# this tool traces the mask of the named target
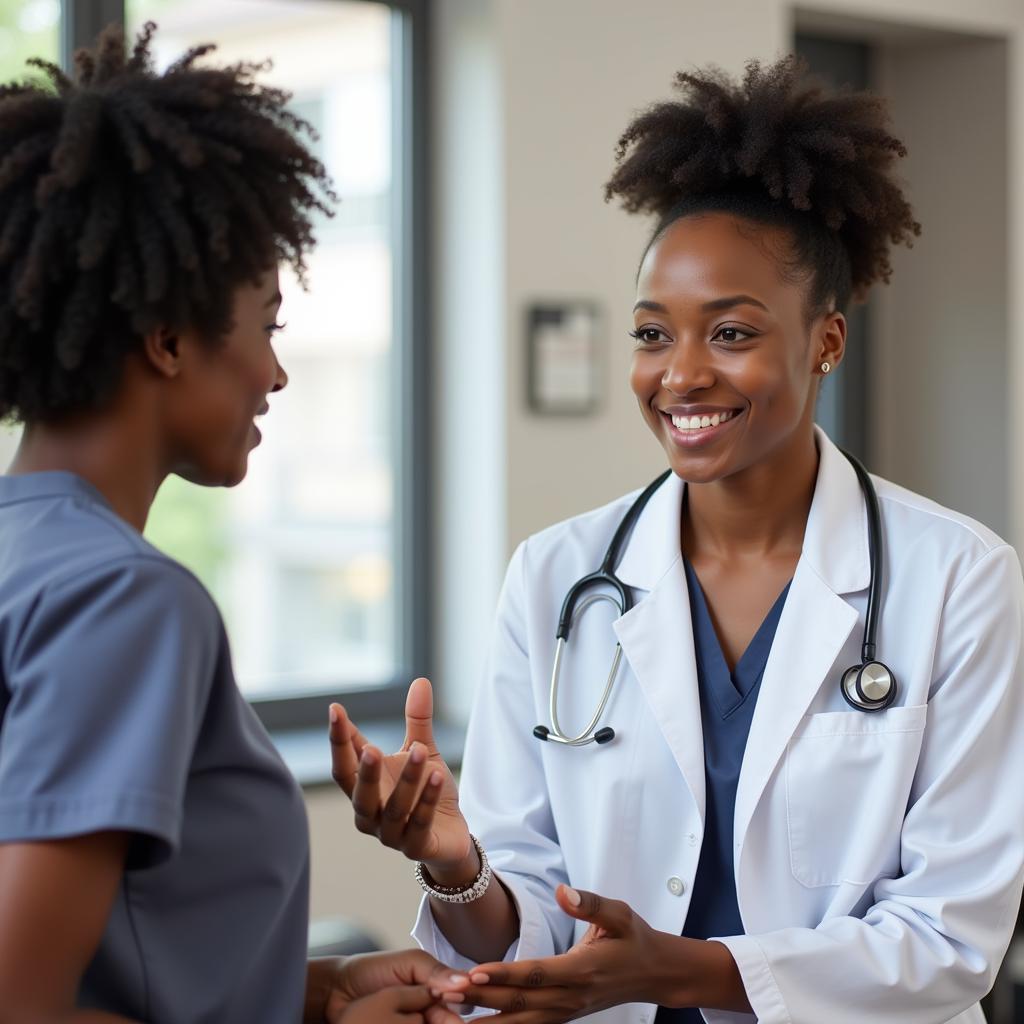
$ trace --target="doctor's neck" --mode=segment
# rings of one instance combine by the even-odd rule
[[[692,560],[697,554],[725,560],[761,557],[799,557],[816,483],[819,458],[812,426],[808,423],[805,429],[802,425],[784,445],[763,459],[738,472],[713,482],[688,484],[681,526],[681,544],[683,553]]]

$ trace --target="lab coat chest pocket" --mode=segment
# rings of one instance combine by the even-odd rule
[[[788,746],[784,762],[791,866],[795,879],[809,888],[847,883],[864,885],[899,866],[899,837],[919,755],[927,713],[927,705],[895,707],[874,715],[855,711],[830,712],[805,716]]]

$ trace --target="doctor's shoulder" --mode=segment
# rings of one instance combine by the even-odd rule
[[[1011,546],[989,527],[967,515],[946,507],[935,501],[882,478],[874,477],[879,497],[889,575],[912,574],[926,586],[928,581],[953,589],[975,570],[994,560],[1005,557],[1015,568],[1014,576],[1021,577],[1019,560]]]

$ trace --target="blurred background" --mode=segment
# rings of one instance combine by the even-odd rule
[[[910,153],[903,170],[923,233],[913,251],[896,253],[894,280],[852,318],[850,356],[823,392],[819,420],[874,471],[978,518],[1018,546],[1024,545],[1024,418],[1024,288],[1012,286],[1024,274],[1024,3],[1013,0],[823,0],[797,5],[785,0],[123,0],[0,0],[0,81],[23,76],[29,55],[63,62],[109,21],[158,22],[158,63],[167,63],[191,45],[214,40],[223,60],[272,58],[266,78],[292,91],[294,108],[320,132],[316,146],[344,198],[335,218],[321,222],[307,291],[286,277],[278,351],[292,381],[273,406],[246,482],[232,491],[204,491],[171,479],[161,491],[147,531],[151,540],[194,569],[214,593],[228,623],[239,680],[306,788],[313,838],[313,911],[325,942],[354,930],[380,946],[406,945],[418,894],[409,866],[355,832],[345,802],[327,783],[326,704],[339,696],[376,742],[398,746],[405,686],[417,674],[432,676],[444,724],[442,748],[456,762],[506,560],[527,534],[642,485],[662,468],[660,449],[646,434],[627,383],[633,281],[649,224],[602,202],[617,138],[636,110],[669,96],[675,71],[711,62],[737,73],[746,61],[797,50],[827,79],[883,92]],[[1020,952],[1011,951],[992,1019],[1014,1020],[1013,974]],[[7,428],[0,437],[0,456],[6,464],[17,435]],[[575,325],[560,336],[534,329],[550,323]]]

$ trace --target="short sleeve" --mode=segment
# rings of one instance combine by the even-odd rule
[[[108,829],[136,833],[129,855],[130,867],[146,867],[163,861],[178,847],[189,767],[220,653],[222,629],[214,604],[197,580],[174,563],[152,556],[138,556],[86,573],[43,592],[16,641],[8,648],[4,669],[9,698],[0,728],[0,842],[64,838]]]

